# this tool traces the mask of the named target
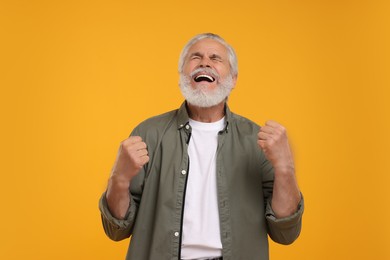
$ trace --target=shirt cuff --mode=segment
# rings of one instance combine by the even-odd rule
[[[131,199],[130,205],[124,219],[123,220],[119,219],[118,219],[112,215],[108,207],[108,205],[106,197],[106,192],[104,192],[101,197],[99,203],[99,208],[104,219],[106,220],[113,226],[120,230],[129,228],[129,226],[133,225],[134,219],[135,221],[136,209],[135,202]]]
[[[276,226],[283,229],[287,229],[296,225],[300,222],[303,214],[304,208],[304,201],[302,193],[301,195],[301,199],[298,205],[297,210],[296,212],[289,216],[281,218],[277,218],[271,206],[271,200],[270,198],[267,202],[266,209],[266,214],[265,214],[268,221],[274,223],[272,224]]]

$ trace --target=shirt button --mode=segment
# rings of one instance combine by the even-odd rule
[[[181,173],[183,175],[187,174],[186,173],[186,170],[182,170]]]
[[[187,124],[185,127],[187,130],[191,127]]]
[[[180,236],[179,235],[179,232],[175,232],[174,235],[176,237]]]

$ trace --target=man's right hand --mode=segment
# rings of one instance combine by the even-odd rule
[[[111,176],[109,180],[106,195],[108,207],[113,216],[119,219],[124,219],[130,203],[130,199],[129,188],[132,178],[137,175],[142,168],[149,160],[148,152],[146,143],[142,141],[142,138],[138,136],[132,136],[122,142],[119,149],[115,164],[114,165]]]
[[[131,136],[123,141],[120,146],[117,157],[116,161],[113,168],[112,175],[122,179],[130,182],[133,177],[139,173],[139,172],[146,163],[149,162],[149,158],[146,143],[142,141],[142,138],[138,136]]]

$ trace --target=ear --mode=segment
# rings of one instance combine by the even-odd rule
[[[233,76],[233,90],[235,88],[237,81],[237,79],[238,75],[234,75],[236,76]]]

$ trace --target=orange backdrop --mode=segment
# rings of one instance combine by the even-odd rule
[[[108,240],[102,230],[98,208],[98,199],[104,190],[120,141],[127,137],[133,127],[143,119],[178,107],[182,101],[178,86],[177,61],[181,49],[190,37],[200,32],[212,32],[220,34],[235,47],[239,58],[239,78],[229,102],[232,110],[262,124],[269,119],[277,120],[286,126],[294,147],[299,183],[306,199],[306,209],[301,237],[290,247],[271,244],[271,260],[298,259],[302,260],[355,259],[390,259],[389,131],[390,67],[390,1],[304,1],[219,1],[199,2],[167,0],[163,1],[40,1],[0,0],[0,56],[1,170],[0,259],[123,259],[129,240],[116,243]]]

